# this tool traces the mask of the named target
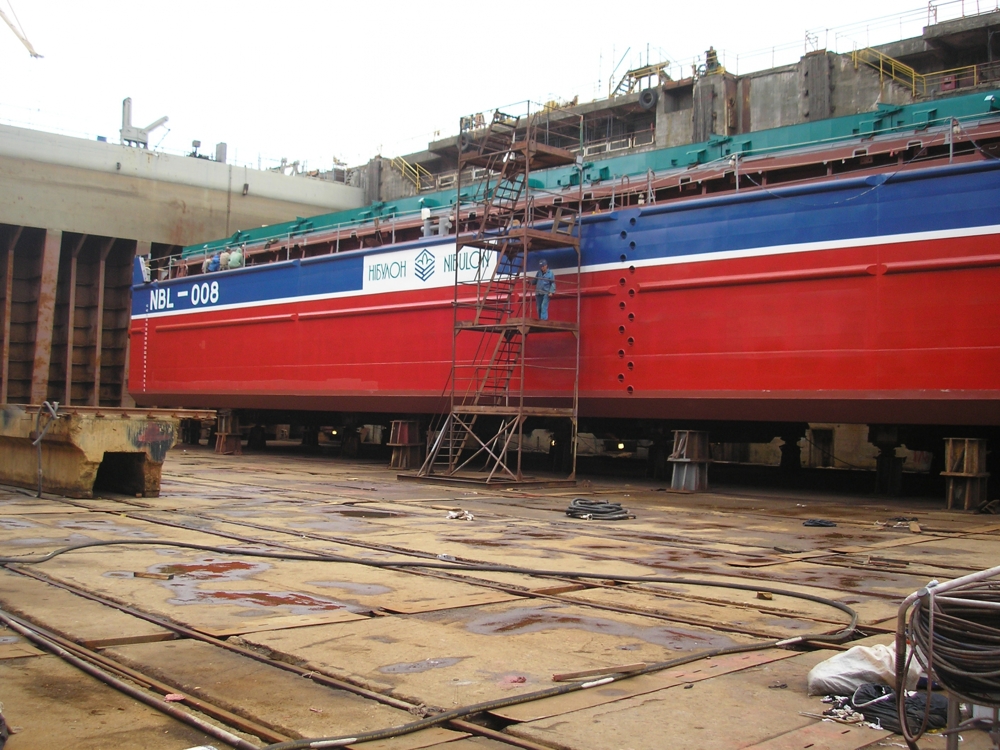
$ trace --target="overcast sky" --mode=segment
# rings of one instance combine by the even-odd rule
[[[0,0],[0,9],[17,19],[42,59],[33,59],[6,26],[0,22],[0,122],[89,137],[101,135],[118,142],[123,98],[133,98],[133,125],[144,126],[166,114],[170,122],[152,134],[151,144],[172,152],[187,151],[195,138],[212,154],[217,141],[227,141],[230,161],[268,167],[281,158],[307,161],[310,168],[330,168],[335,157],[355,166],[377,154],[394,155],[421,150],[436,132],[455,134],[460,116],[516,102],[605,98],[612,69],[625,55],[617,74],[650,58],[675,62],[674,77],[689,74],[691,63],[713,44],[727,68],[742,73],[794,61],[813,46],[841,51],[919,34],[929,14],[921,0],[839,0],[834,3],[738,0],[625,2],[403,2],[372,0],[365,2],[178,0],[157,3],[68,0]],[[941,20],[961,14],[962,0],[936,3]],[[965,12],[992,10],[999,0],[964,0]]]

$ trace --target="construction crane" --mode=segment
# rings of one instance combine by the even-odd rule
[[[30,42],[26,37],[20,27],[19,21],[16,26],[2,9],[0,9],[0,16],[22,43],[33,58],[43,58],[41,54],[37,53]],[[11,5],[12,14],[13,9]]]

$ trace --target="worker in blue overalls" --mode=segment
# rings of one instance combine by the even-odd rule
[[[536,289],[536,303],[538,316],[539,320],[548,320],[548,311],[549,297],[555,292],[555,281],[553,272],[549,269],[547,261],[543,258],[539,264],[539,269],[534,280],[533,279]]]

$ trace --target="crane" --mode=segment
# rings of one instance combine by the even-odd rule
[[[4,11],[0,8],[0,18],[10,27],[13,32],[19,39],[33,58],[43,58],[41,54],[37,53],[30,42],[23,33],[19,26],[19,21],[17,26],[13,23]],[[11,7],[12,13],[14,9]]]

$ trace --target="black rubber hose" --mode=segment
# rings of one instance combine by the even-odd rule
[[[566,515],[570,517],[588,520],[619,520],[634,519],[635,515],[631,514],[618,503],[613,503],[596,500],[590,500],[583,498],[575,498],[570,504],[566,511]]]

